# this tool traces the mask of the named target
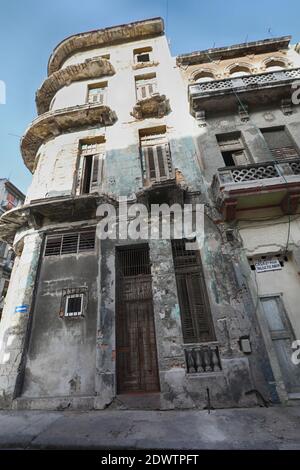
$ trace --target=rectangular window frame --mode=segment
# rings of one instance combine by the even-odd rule
[[[155,73],[153,74],[142,76],[136,76],[135,79],[136,97],[137,101],[141,101],[150,98],[157,93],[158,88],[157,83],[157,78]]]
[[[251,161],[249,152],[243,140],[241,132],[231,132],[223,134],[217,134],[216,137],[219,149],[223,159],[225,166],[240,166],[249,164]],[[227,165],[225,158],[225,153],[231,153],[231,159],[233,160],[233,164]]]
[[[175,173],[172,161],[170,146],[165,134],[153,134],[141,137],[140,142],[141,152],[143,159],[144,181],[151,183],[158,183],[169,180],[174,178]]]
[[[98,83],[93,83],[88,85],[87,90],[87,96],[86,100],[87,104],[89,104],[94,105],[92,104],[104,105],[108,102],[107,101],[108,82],[100,82]],[[90,98],[93,97],[93,99]],[[94,91],[97,90],[99,91]]]
[[[63,256],[86,253],[95,251],[96,245],[96,228],[91,229],[93,228],[82,231],[76,232],[66,232],[54,234],[47,234],[46,236],[43,257],[46,258],[54,256]],[[85,234],[93,234],[93,239],[90,248],[83,242]],[[69,250],[66,249],[68,242],[64,243],[66,237],[69,237],[69,240],[73,237],[75,242],[72,249],[70,247],[70,241],[69,244]],[[57,240],[57,244],[53,247],[51,253],[51,248],[48,243],[49,240]],[[75,240],[76,235],[78,240]]]

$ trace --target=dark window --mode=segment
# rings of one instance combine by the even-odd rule
[[[92,250],[94,250],[95,246],[95,230],[91,231],[86,231],[77,233],[56,235],[51,235],[47,236],[47,237],[44,255],[47,256],[74,254]]]
[[[223,159],[225,164],[225,166],[235,166],[235,162],[233,158],[233,152],[231,151],[223,151],[222,154]]]
[[[59,315],[62,319],[64,317],[69,318],[84,317],[87,308],[87,304],[88,288],[86,287],[80,287],[78,288],[69,288],[63,289],[62,293],[60,311]]]
[[[242,140],[241,134],[238,132],[233,133],[229,133],[216,136],[218,143],[225,165],[226,166],[233,166],[244,165],[249,163],[248,155]]]
[[[145,53],[141,54],[138,54],[137,57],[137,62],[148,62],[150,61],[150,57],[149,53]]]
[[[83,194],[87,194],[90,193],[91,184],[92,174],[93,161],[93,157],[91,154],[90,156],[86,156],[84,159],[84,175],[82,191]]]
[[[82,194],[88,194],[94,192],[98,192],[101,184],[102,176],[103,163],[105,154],[105,146],[104,142],[97,141],[93,143],[81,143],[81,147],[80,152],[82,159],[82,179],[80,174],[81,170],[79,174],[78,183],[80,185]]]
[[[118,264],[119,274],[123,277],[136,276],[143,275],[147,275],[151,274],[150,268],[149,249],[148,245],[140,244],[142,245],[126,246],[126,248],[118,247]]]
[[[175,271],[177,286],[181,315],[184,343],[196,343],[213,341],[215,339],[207,293],[199,250],[186,250],[186,240],[172,240],[172,248]]]
[[[284,128],[271,128],[269,129],[262,129],[261,131],[263,135],[272,157],[279,160],[282,159],[296,158],[299,157],[299,153],[295,146],[293,141]]]
[[[68,297],[67,298],[67,303],[66,307],[65,316],[76,316],[81,315],[82,311],[82,297],[80,296],[73,296],[75,297],[70,296]]]

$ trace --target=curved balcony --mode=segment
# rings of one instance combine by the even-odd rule
[[[57,91],[73,82],[85,79],[91,79],[100,78],[104,76],[112,76],[115,72],[114,68],[108,59],[100,58],[94,58],[92,59],[88,59],[82,63],[70,65],[51,74],[44,82],[36,94],[36,102],[38,114],[43,114],[49,110],[50,104]]]
[[[15,236],[18,231],[33,228],[36,230],[42,229],[44,218],[56,223],[73,222],[83,220],[95,219],[97,208],[101,203],[108,203],[116,205],[116,201],[109,196],[103,193],[94,193],[76,196],[71,195],[67,196],[61,196],[30,201],[30,203],[6,212],[0,218],[0,239],[12,245],[14,241]]]
[[[99,48],[131,41],[136,41],[146,39],[163,33],[164,29],[164,24],[162,18],[154,18],[143,21],[139,21],[128,24],[92,31],[71,36],[62,41],[54,50],[49,60],[48,67],[48,76],[59,70],[68,57],[76,52],[94,48]]]
[[[77,131],[84,128],[94,126],[106,126],[113,125],[117,118],[115,113],[107,106],[96,104],[87,104],[48,112],[35,119],[27,130],[21,141],[21,151],[25,164],[30,171],[33,171],[36,155],[39,148],[45,141],[66,132]]]
[[[198,111],[207,111],[230,110],[237,107],[237,99],[236,95],[239,94],[247,105],[254,105],[268,103],[284,99],[291,98],[291,86],[292,82],[300,78],[300,68],[290,69],[238,77],[193,84],[189,86],[188,93],[191,113],[194,114]]]

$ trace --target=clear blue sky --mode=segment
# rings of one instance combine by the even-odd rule
[[[35,92],[45,78],[47,61],[54,47],[65,37],[77,33],[162,15],[167,22],[167,33],[170,40],[173,55],[216,46],[215,47],[281,35],[292,34],[294,43],[300,41],[300,30],[299,26],[300,8],[300,0],[169,0],[167,13],[167,0],[22,0],[0,0],[0,80],[6,81],[7,91],[7,105],[0,105],[0,156],[1,166],[0,177],[8,177],[25,192],[32,177],[22,162],[19,147],[19,138],[36,114],[34,99]]]

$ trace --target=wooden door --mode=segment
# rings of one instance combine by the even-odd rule
[[[151,275],[147,274],[129,275],[125,275],[121,268],[121,272],[117,279],[117,311],[116,320],[117,368],[117,393],[147,392],[155,392],[159,391],[159,384],[153,307],[152,296],[152,282]]]

